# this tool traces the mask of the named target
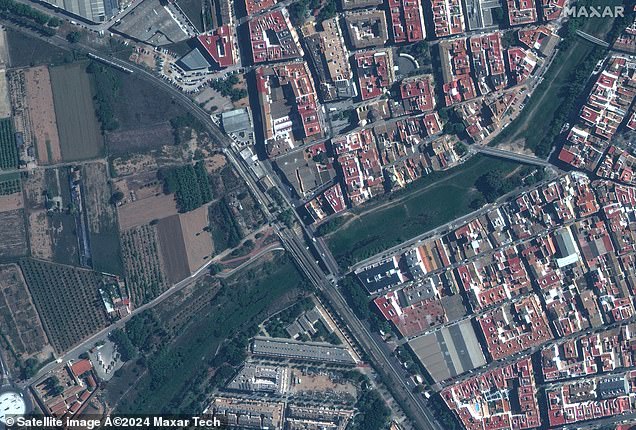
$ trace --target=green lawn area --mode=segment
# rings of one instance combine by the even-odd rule
[[[543,82],[538,86],[527,103],[522,113],[502,132],[489,145],[495,146],[504,142],[513,142],[520,139],[525,140],[525,146],[541,156],[547,155],[549,148],[539,149],[541,141],[544,137],[544,133],[538,133],[537,130],[545,130],[555,117],[563,106],[563,101],[569,94],[571,85],[576,73],[583,64],[594,52],[597,46],[577,36],[570,36],[571,40],[567,48],[558,53],[551,66],[545,74]],[[581,20],[581,30],[599,38],[605,40],[612,27],[613,18],[590,18]],[[621,0],[591,0],[587,2],[592,5],[621,5]]]
[[[260,323],[266,310],[279,301],[287,293],[299,287],[303,281],[302,276],[291,261],[285,257],[242,272],[227,280],[220,290],[203,309],[199,310],[189,324],[168,344],[161,338],[150,355],[145,357],[149,364],[149,371],[141,379],[135,388],[119,406],[116,412],[123,413],[159,413],[163,411],[171,413],[178,413],[185,410],[192,399],[194,387],[205,382],[205,375],[219,346],[250,326]],[[159,309],[158,313],[164,330],[170,330],[171,318]]]
[[[414,183],[391,204],[380,206],[375,210],[366,211],[327,236],[327,241],[336,260],[340,262],[341,266],[346,267],[472,211],[468,205],[480,194],[474,187],[476,179],[490,170],[499,170],[505,175],[521,165],[517,163],[477,155],[462,165],[445,172],[431,174]]]

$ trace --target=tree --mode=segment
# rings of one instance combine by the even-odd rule
[[[71,31],[73,32],[69,32],[66,37],[67,39],[70,43],[77,43],[81,40],[82,36],[82,35],[80,32],[76,31]]]
[[[476,210],[480,209],[482,207],[487,203],[482,194],[471,201],[470,205],[469,205],[471,209]]]
[[[303,23],[309,14],[309,4],[308,0],[300,0],[291,4],[288,9],[291,22],[295,27]]]
[[[371,314],[369,307],[368,297],[359,284],[353,277],[351,274],[341,281],[340,286],[341,291],[347,302],[357,316],[362,319],[367,320],[370,318]]]
[[[476,188],[482,193],[485,199],[489,202],[493,202],[501,195],[501,191],[504,183],[501,177],[501,173],[498,171],[491,171],[480,176],[477,180],[475,184]]]
[[[122,201],[124,197],[124,196],[123,192],[119,191],[117,191],[113,193],[110,199],[110,203],[114,205],[116,205]]]
[[[38,370],[40,365],[37,359],[33,358],[30,358],[26,360],[22,369],[24,378],[27,379],[34,377]]]
[[[377,430],[384,429],[388,424],[390,416],[390,411],[377,391],[373,390],[367,390],[362,395],[358,403],[358,407],[359,413],[353,426],[353,429],[360,430]]]
[[[48,23],[46,24],[50,27],[56,28],[60,26],[62,22],[61,20],[55,17],[50,17]]]
[[[136,358],[137,354],[137,351],[127,334],[122,329],[116,329],[111,332],[110,336],[111,340],[115,343],[119,352],[121,356],[122,361],[128,361]]]
[[[328,0],[328,1],[323,7],[320,11],[319,15],[318,15],[317,19],[321,22],[324,20],[332,18],[336,16],[337,10],[336,4],[335,0]]]
[[[327,160],[327,157],[325,153],[324,152],[320,152],[313,157],[312,158],[313,161],[319,164],[325,164]]]
[[[500,25],[502,25],[506,24],[506,20],[504,18],[504,13],[502,8],[501,7],[498,7],[491,9],[491,11],[494,21]]]
[[[465,144],[461,142],[457,142],[454,147],[455,152],[461,157],[465,155],[466,155],[467,151],[466,145]]]

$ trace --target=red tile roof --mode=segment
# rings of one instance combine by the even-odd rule
[[[393,36],[395,43],[422,41],[425,37],[424,23],[421,0],[389,0],[389,7],[391,18],[391,25]]]
[[[224,25],[214,30],[213,34],[204,34],[197,36],[197,39],[205,51],[217,64],[221,68],[225,68],[234,64],[232,32],[228,25]]]
[[[78,377],[92,369],[92,365],[90,361],[87,359],[83,359],[76,362],[71,365],[71,370],[76,377]]]

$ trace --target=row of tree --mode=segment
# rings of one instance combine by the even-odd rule
[[[19,3],[13,0],[0,0],[0,14],[13,20],[21,24],[31,28],[47,36],[53,36],[56,32],[57,27],[61,26],[61,20],[41,12],[26,4]]]
[[[103,131],[111,131],[118,128],[119,124],[116,118],[114,105],[116,99],[119,95],[119,91],[121,86],[120,78],[115,71],[92,60],[85,70],[92,75],[95,88],[96,113],[101,125]]]
[[[212,200],[212,194],[207,173],[204,162],[200,161],[194,165],[187,165],[165,169],[160,172],[161,176],[164,181],[166,192],[175,194],[178,206],[181,212],[187,212],[198,208]]]

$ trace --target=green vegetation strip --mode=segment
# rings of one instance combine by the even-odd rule
[[[17,149],[14,129],[10,118],[0,119],[0,169],[13,169],[18,167],[18,153]]]
[[[355,263],[472,211],[485,196],[476,189],[479,179],[489,172],[497,172],[501,177],[505,177],[521,165],[515,163],[477,155],[462,165],[445,172],[435,172],[411,184],[405,189],[394,193],[390,198],[399,200],[393,203],[390,202],[359,215],[355,215],[354,219],[339,226],[328,237],[328,243],[336,260],[345,268]],[[499,194],[507,190],[499,189]]]
[[[13,0],[0,0],[0,13],[3,17],[7,17],[18,23],[38,31],[47,36],[52,36],[56,33],[55,29],[61,25],[61,21],[57,17],[52,17],[35,9],[29,5],[17,2]]]
[[[542,82],[534,91],[531,98],[527,99],[523,112],[488,145],[495,146],[505,142],[513,142],[520,139],[525,140],[525,147],[531,149],[537,156],[544,157],[550,153],[560,133],[561,128],[573,111],[597,62],[605,56],[606,50],[583,39],[575,33],[578,29],[605,40],[613,40],[623,26],[623,20],[614,22],[611,18],[571,18],[566,27],[567,32],[551,65],[545,74]],[[578,2],[577,6],[585,5],[616,5],[621,4],[620,0],[590,0]]]
[[[157,413],[163,411],[171,413],[199,412],[205,400],[203,391],[212,389],[214,384],[224,383],[226,378],[233,374],[233,367],[240,365],[245,356],[248,337],[254,335],[258,316],[283,298],[285,294],[303,285],[302,276],[288,259],[280,259],[272,263],[247,271],[229,281],[191,321],[184,329],[172,334],[177,336],[172,342],[167,342],[170,337],[170,321],[157,321],[151,312],[146,312],[130,321],[125,329],[133,345],[141,350],[149,371],[139,382],[130,396],[120,403],[120,413]],[[213,371],[219,376],[210,385],[208,377]],[[135,357],[135,353],[127,348],[128,357]],[[122,339],[117,339],[119,343],[127,343]],[[223,349],[216,354],[220,344]]]
[[[116,118],[114,106],[118,98],[121,85],[120,79],[116,72],[109,67],[100,64],[92,60],[85,71],[92,75],[95,93],[94,98],[96,106],[96,113],[103,131],[111,131],[119,128],[119,123]]]

